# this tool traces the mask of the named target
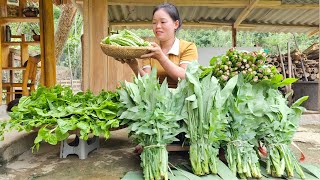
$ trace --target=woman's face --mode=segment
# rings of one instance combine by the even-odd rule
[[[174,21],[166,11],[162,9],[159,9],[154,13],[152,22],[153,26],[153,31],[157,39],[161,41],[166,41],[170,39],[175,37],[175,31],[178,27],[179,25],[179,21]]]

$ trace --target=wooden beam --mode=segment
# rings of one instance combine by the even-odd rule
[[[315,25],[290,25],[278,24],[250,23],[243,23],[238,26],[238,29],[247,29],[259,27],[273,27],[271,26],[282,28],[316,28],[319,26]],[[221,28],[225,27],[231,29],[233,24],[232,22],[212,22],[204,21],[201,21],[197,22],[183,22],[183,26],[186,27],[200,27],[209,28],[213,27]],[[118,27],[126,27],[124,26],[133,27],[138,27],[151,28],[152,22],[150,21],[132,21],[130,22],[109,22],[111,28]]]
[[[287,24],[289,25],[283,24],[267,24],[261,23],[257,24],[253,23],[244,23],[239,26],[240,27],[245,27],[249,26],[254,27],[252,26],[257,27],[271,27],[286,28],[314,28],[319,26],[316,25],[291,25]]]
[[[136,21],[132,22],[133,21],[129,22],[109,22],[111,28],[118,27],[137,27],[152,28],[152,22],[150,21]],[[183,26],[186,27],[202,27],[206,28],[219,27],[231,27],[232,23],[213,22],[183,22]]]
[[[0,21],[0,25],[4,25],[8,23],[13,23],[26,22],[30,22],[39,23],[39,17],[3,17],[5,18],[1,18]]]
[[[233,28],[238,28],[238,27],[241,23],[242,21],[246,19],[246,18],[253,9],[257,4],[260,1],[258,0],[254,0],[250,1],[250,4],[245,8],[243,10],[240,14],[236,20],[233,25]]]
[[[276,9],[319,9],[319,4],[302,4],[298,3],[290,4],[282,4],[281,1],[277,2],[270,3],[270,2],[265,1],[261,1],[260,4],[259,2],[255,8],[259,8]]]
[[[308,36],[311,36],[316,34],[320,32],[320,29],[318,28],[314,30],[309,33]]]
[[[46,86],[49,87],[54,86],[56,83],[56,63],[54,49],[55,51],[54,40],[54,30],[53,9],[53,5],[52,1],[44,0],[39,0],[40,12],[40,29],[41,35],[40,35],[41,57],[41,83]]]
[[[176,5],[177,6],[204,6],[211,7],[232,8],[245,8],[250,2],[250,0],[233,0],[229,1],[219,0],[197,0],[196,2],[193,0],[169,0],[165,1],[168,2]],[[262,0],[257,4],[255,8],[260,8],[281,9],[319,9],[319,5],[318,3],[312,4],[303,4],[299,3],[289,4],[282,4],[281,0]],[[146,0],[109,0],[109,5],[121,5],[142,6],[155,6],[163,3],[164,1],[162,0],[152,0],[154,1]],[[76,0],[77,4],[82,4],[84,0]]]

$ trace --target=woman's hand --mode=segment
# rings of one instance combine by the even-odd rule
[[[157,61],[161,61],[165,56],[165,55],[159,45],[153,42],[151,43],[152,47],[147,50],[151,51],[147,54],[142,55],[141,58],[153,58],[159,60]]]

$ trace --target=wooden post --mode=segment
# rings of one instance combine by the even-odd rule
[[[108,0],[83,0],[84,25],[83,46],[84,51],[83,54],[83,90],[89,89],[96,94],[103,89],[107,89],[108,69],[108,57],[101,51],[100,45],[101,39],[108,35]]]
[[[320,114],[320,73],[319,71],[318,74],[318,111]],[[318,66],[319,70],[320,71],[320,59],[318,64],[319,68]],[[318,56],[319,54],[319,59],[320,57],[320,50]]]
[[[56,84],[56,66],[54,40],[54,32],[53,11],[53,5],[52,1],[44,0],[39,0],[40,12],[40,35],[41,57],[41,83],[46,86],[48,87],[53,86]]]
[[[233,27],[235,26],[233,24],[232,29],[232,46],[234,47],[238,46],[236,45],[237,41],[237,36],[236,38],[237,34],[237,29]]]
[[[3,35],[4,29],[4,27],[2,26],[0,26],[0,107],[2,104],[2,96],[3,92],[2,85],[2,60],[3,52],[2,54],[3,50],[2,43],[4,39],[4,33]],[[0,0],[0,17],[6,17],[7,15],[7,0]]]
[[[20,46],[21,50],[20,48],[21,53],[20,51],[21,62],[21,66],[23,66],[24,63],[28,60],[29,56],[28,48],[28,44],[25,44],[25,34],[21,34],[21,42]]]
[[[26,0],[19,0],[19,16],[22,17],[23,17],[23,9],[26,8],[27,4]]]

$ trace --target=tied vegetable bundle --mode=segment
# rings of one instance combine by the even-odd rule
[[[142,77],[139,76],[135,78],[133,83],[125,82],[122,86],[123,89],[119,91],[120,96],[120,100],[123,104],[122,111],[120,118],[129,125],[130,135],[136,143],[138,143],[143,147],[143,151],[141,155],[141,166],[143,169],[144,178],[148,180],[151,179],[168,179],[168,153],[166,149],[166,145],[177,140],[175,137],[178,133],[185,131],[179,125],[178,121],[183,119],[181,115],[180,116],[184,100],[180,89],[169,90],[166,80],[160,85],[157,79],[157,74],[155,66],[150,75],[146,75]]]
[[[287,100],[278,90],[274,84],[278,84],[279,87],[284,84],[288,84],[292,83],[297,80],[288,78],[281,82],[282,76],[281,74],[277,79],[275,79],[270,83],[264,85],[265,88],[264,91],[266,103],[265,104],[266,110],[264,118],[258,130],[258,134],[259,138],[267,148],[268,153],[267,156],[267,168],[266,166],[267,173],[275,177],[280,177],[284,176],[286,172],[287,177],[290,178],[294,177],[294,169],[300,177],[304,179],[305,176],[296,158],[288,146],[292,141],[294,135],[299,125],[299,121],[304,108],[299,105],[308,99],[307,95],[299,99],[289,107]]]
[[[102,43],[111,45],[120,46],[129,46],[136,47],[151,46],[151,44],[149,42],[142,39],[134,33],[128,30],[123,30],[118,34],[114,34],[103,39],[102,42]]]
[[[226,145],[226,157],[229,167],[234,174],[238,174],[241,178],[262,178],[260,167],[258,155],[256,151],[255,147],[258,147],[257,131],[261,122],[261,117],[265,116],[265,103],[266,103],[263,92],[263,87],[259,86],[259,84],[255,84],[245,83],[242,75],[240,75],[238,83],[235,89],[234,94],[228,101],[229,113],[228,112],[229,120],[228,135],[230,139],[229,140]]]
[[[259,141],[261,141],[266,145],[268,150],[267,163],[267,173],[276,177],[282,177],[286,169],[288,177],[293,177],[293,172],[294,168],[303,179],[304,175],[297,161],[287,145],[291,142],[297,127],[303,108],[298,106],[308,98],[306,96],[300,99],[289,108],[286,99],[279,91],[278,88],[292,83],[297,79],[289,78],[282,80],[283,76],[278,74],[271,79],[263,80],[258,83],[251,84],[245,81],[241,74],[234,96],[229,99],[229,114],[230,118],[229,125],[229,134],[231,141],[227,143],[227,158],[228,164],[231,170],[238,173],[241,178],[261,178],[260,167],[256,151],[259,147]]]
[[[179,84],[179,87],[183,87],[186,95],[186,102],[184,108],[184,112],[186,113],[185,120],[187,127],[187,133],[186,137],[190,139],[190,159],[193,171],[197,175],[203,175],[212,173],[216,174],[218,170],[217,164],[218,160],[217,156],[220,145],[220,141],[226,140],[226,134],[225,130],[227,125],[226,115],[227,109],[225,106],[225,102],[235,86],[237,82],[237,76],[231,79],[227,84],[223,90],[221,90],[218,80],[210,73],[202,79],[198,79],[202,71],[199,68],[199,63],[194,62],[189,64],[186,73],[186,79]]]
[[[39,86],[36,91],[31,94],[31,96],[26,96],[21,98],[18,105],[12,108],[13,113],[9,113],[11,119],[3,124],[0,134],[3,135],[4,132],[14,129],[20,131],[24,130],[28,132],[32,130],[40,128],[36,137],[33,148],[39,149],[40,143],[43,140],[53,145],[56,145],[58,141],[61,141],[69,137],[68,131],[79,129],[80,131],[80,138],[84,140],[88,140],[88,134],[92,132],[95,136],[104,135],[105,138],[109,138],[110,134],[109,129],[119,127],[119,120],[117,119],[117,115],[119,108],[119,95],[115,93],[103,91],[98,95],[96,96],[90,91],[85,92],[80,92],[74,95],[69,87],[63,87],[59,85],[51,88],[47,88],[43,86]]]
[[[210,61],[210,67],[201,67],[204,71],[202,75],[203,77],[207,74],[212,71],[214,76],[222,82],[224,82],[240,73],[243,74],[245,82],[257,82],[264,79],[272,79],[277,73],[276,67],[265,63],[266,61],[266,53],[262,52],[241,52],[234,48],[232,48],[227,51],[225,55],[214,57]]]

